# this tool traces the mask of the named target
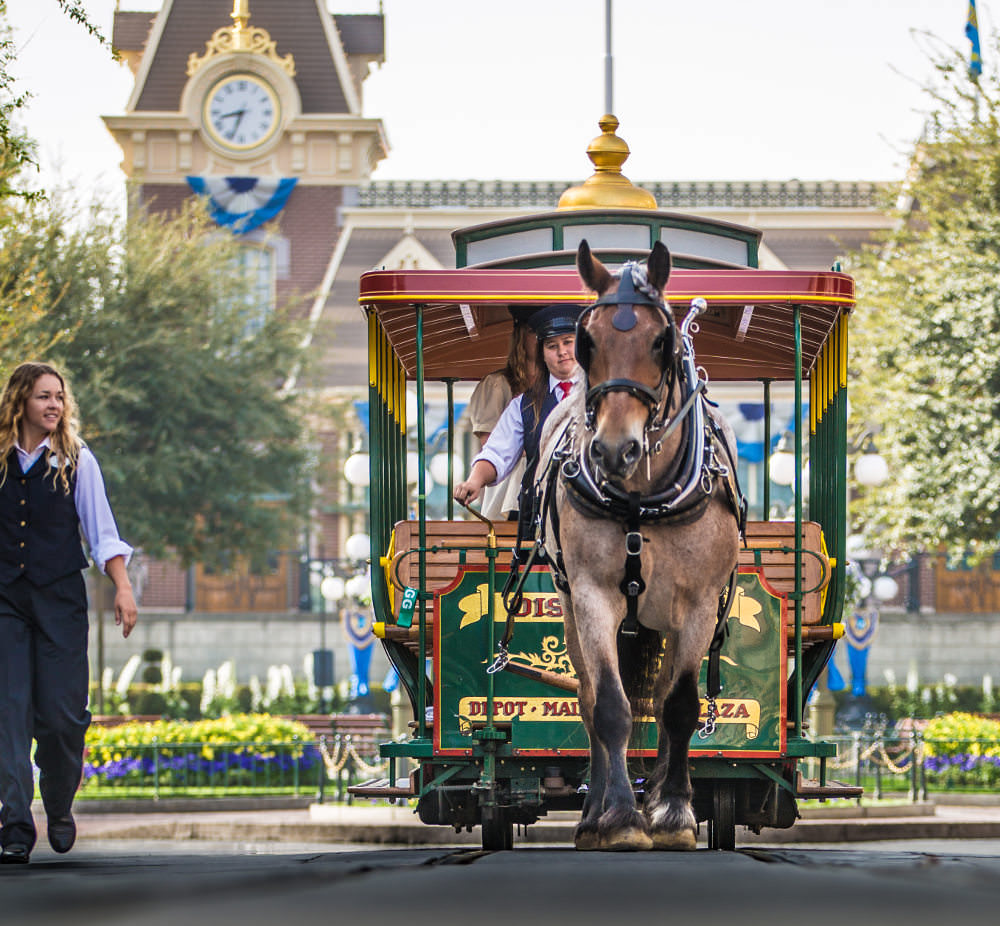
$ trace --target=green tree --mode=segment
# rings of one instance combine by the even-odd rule
[[[36,192],[26,192],[17,182],[17,178],[25,169],[36,166],[36,146],[26,133],[17,128],[15,120],[30,98],[30,92],[17,87],[8,69],[16,57],[16,49],[8,21],[6,0],[0,0],[0,198],[6,198],[11,195],[28,198],[37,198],[40,194]],[[107,47],[110,55],[118,57],[101,31],[89,18],[81,0],[55,0],[68,17],[77,23],[101,44]]]
[[[236,268],[237,241],[214,226],[194,200],[176,219],[134,211],[126,222],[99,209],[76,211],[54,196],[44,202],[0,204],[7,217],[0,245],[4,292],[32,293],[40,308],[33,321],[0,348],[3,361],[49,358],[66,369],[79,403],[84,437],[98,456],[126,539],[155,556],[173,552],[184,562],[226,563],[236,554],[252,558],[291,545],[304,505],[306,481],[303,431],[293,397],[281,393],[280,383],[299,357],[301,335],[281,311],[266,317],[261,328],[250,325],[247,282]]]
[[[1000,94],[996,74],[983,75],[979,84],[969,82],[965,57],[955,50],[935,51],[936,84],[929,92],[932,109],[896,209],[898,224],[884,240],[858,257],[851,269],[858,281],[859,306],[852,330],[853,419],[880,425],[879,446],[891,469],[888,484],[862,498],[857,514],[886,547],[902,551],[945,547],[949,552],[986,554],[997,549],[1000,530],[1000,287],[997,283],[1000,252]],[[1000,47],[990,57],[1000,60]]]

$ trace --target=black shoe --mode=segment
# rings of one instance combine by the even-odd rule
[[[47,833],[49,842],[53,850],[57,853],[66,853],[72,848],[75,842],[77,831],[75,821],[71,813],[67,813],[66,815],[49,819]]]
[[[2,855],[0,855],[0,864],[25,864],[29,862],[30,858],[30,849],[27,844],[19,843],[11,843],[3,848]]]

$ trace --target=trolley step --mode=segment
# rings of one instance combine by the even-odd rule
[[[849,784],[829,778],[822,786],[817,780],[804,778],[800,772],[796,784],[796,795],[801,798],[820,798],[843,799],[858,798],[863,795],[863,787]]]
[[[417,793],[410,778],[398,778],[393,785],[388,778],[372,779],[372,780],[348,787],[347,792],[355,797],[376,798],[404,798],[415,797]]]

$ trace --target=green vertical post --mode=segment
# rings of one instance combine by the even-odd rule
[[[417,729],[421,738],[426,737],[426,707],[427,703],[426,680],[427,632],[426,609],[426,487],[424,458],[425,454],[425,413],[423,339],[424,308],[418,304],[416,308],[416,370],[418,463],[417,496],[419,589],[418,602],[419,634],[417,675],[419,680]]]
[[[795,698],[795,737],[802,739],[803,693],[802,601],[803,515],[802,482],[803,452],[802,427],[802,346],[801,307],[797,305],[793,308],[795,354],[795,458],[796,462],[795,479],[795,674],[794,694]]]
[[[455,427],[454,412],[454,378],[446,379],[448,413],[447,418],[448,427],[447,434],[447,452],[448,456],[447,479],[447,520],[454,520],[453,475],[454,436]]]
[[[771,379],[762,379],[763,387],[764,420],[763,453],[763,504],[762,520],[766,521],[770,519],[770,461],[771,429],[771,396],[770,391]]]

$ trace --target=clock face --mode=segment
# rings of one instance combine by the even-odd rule
[[[225,77],[214,85],[207,96],[204,109],[204,123],[207,133],[219,144],[231,150],[249,150],[260,146],[274,134],[280,122],[280,105],[276,94],[269,84],[254,75],[240,74]]]

